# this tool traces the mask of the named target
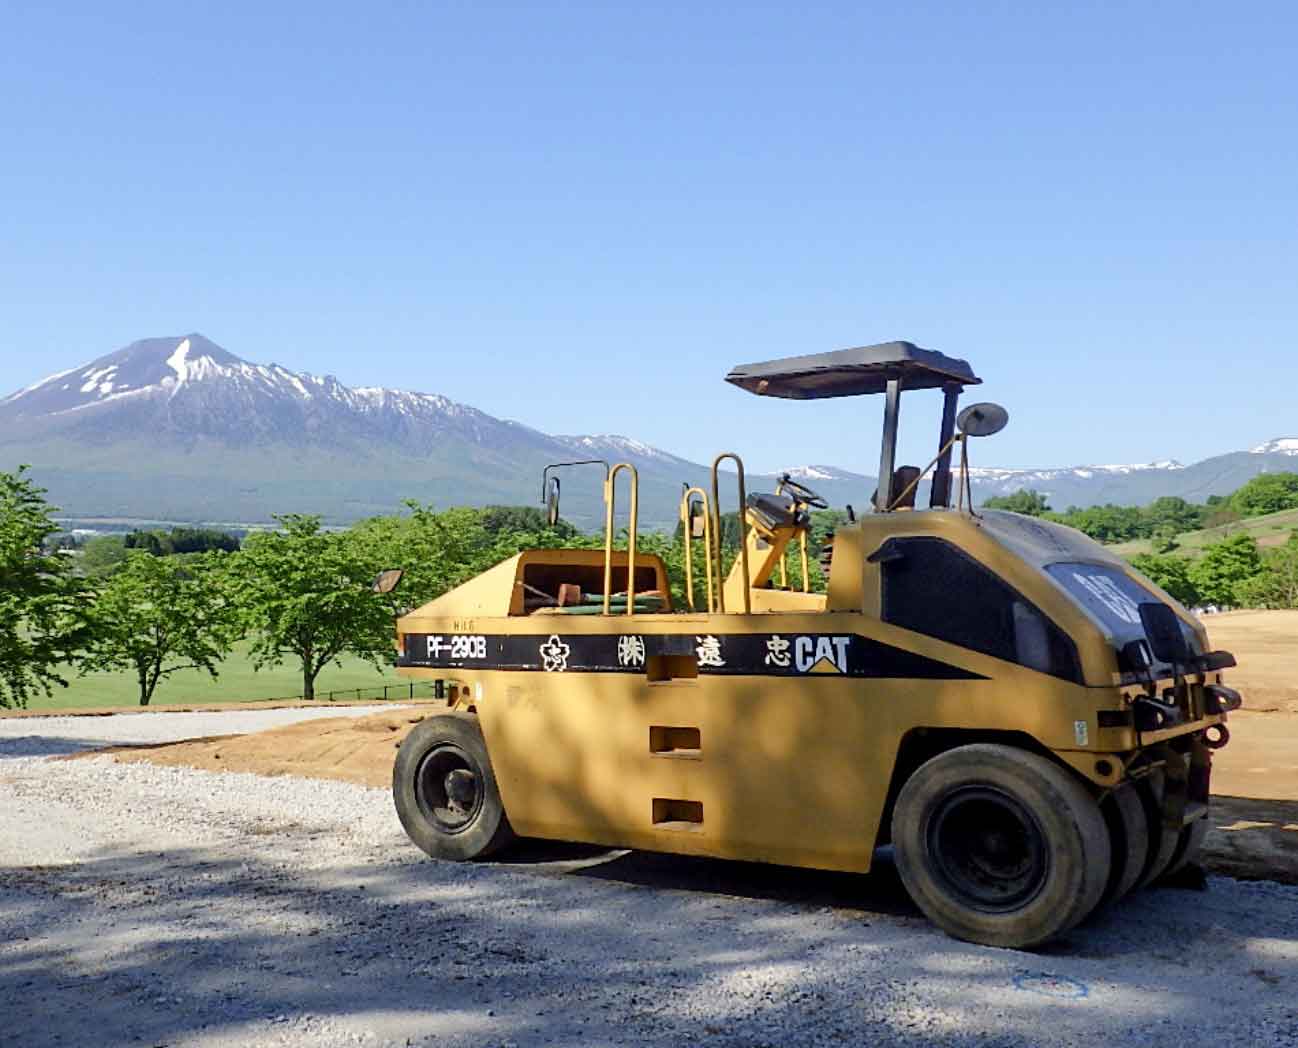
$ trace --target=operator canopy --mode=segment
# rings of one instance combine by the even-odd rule
[[[901,389],[914,390],[981,384],[968,362],[903,341],[886,343],[736,366],[726,377],[727,381],[755,394],[792,399],[820,399],[886,392],[890,380],[900,379]]]

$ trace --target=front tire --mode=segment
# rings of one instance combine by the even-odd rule
[[[892,835],[900,878],[917,905],[936,924],[953,937],[990,946],[1020,948],[1040,945],[1079,923],[1096,907],[1110,879],[1111,851],[1108,831],[1097,803],[1073,775],[1037,754],[998,744],[973,744],[949,750],[931,759],[912,774],[900,792],[893,812]]]
[[[1132,783],[1121,784],[1101,803],[1101,811],[1108,826],[1111,846],[1111,870],[1108,884],[1100,903],[1101,908],[1116,902],[1134,889],[1143,874],[1150,857],[1150,831],[1143,802],[1137,789]]]
[[[1199,863],[1202,846],[1209,828],[1208,817],[1203,817],[1183,828],[1180,832],[1176,849],[1162,877],[1169,878],[1179,873],[1187,867]]]
[[[398,816],[412,842],[433,858],[462,861],[488,856],[516,839],[507,818],[484,740],[475,716],[452,713],[427,718],[416,725],[401,744],[393,767],[393,797]]]

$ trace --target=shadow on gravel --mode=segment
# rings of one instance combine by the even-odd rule
[[[903,887],[894,866],[890,847],[878,850],[870,874],[830,872],[764,864],[692,857],[544,841],[520,841],[508,854],[492,860],[494,865],[526,867],[543,873],[568,874],[650,888],[703,893],[750,899],[770,900],[861,912],[920,917],[920,913]]]
[[[1048,954],[990,950],[950,941],[914,915],[887,863],[868,877],[548,845],[526,847],[504,863],[454,866],[381,851],[369,862],[340,869],[314,865],[315,845],[306,837],[300,854],[188,849],[97,856],[74,867],[0,867],[0,1008],[6,1034],[22,1044],[337,1044],[374,1032],[377,1044],[695,1044],[871,1043],[1018,1044],[1122,1038],[1142,1016],[1132,1005],[1155,993],[1163,1032],[1192,1032],[1211,1043],[1213,1028],[1239,1027],[1244,991],[1266,995],[1298,980],[1298,919],[1277,923],[1275,910],[1219,890],[1175,900],[1166,892],[1145,892]],[[1141,984],[1134,997],[1121,983],[1133,975]],[[1119,971],[1107,958],[1136,957]]]
[[[0,739],[0,760],[6,759],[32,757],[63,756],[110,746],[116,744],[108,740],[89,740],[82,738],[65,738],[42,735],[11,737]]]
[[[1204,842],[1204,863],[1211,871],[1243,879],[1269,879],[1298,886],[1298,801],[1266,800],[1214,795],[1210,812],[1211,827]]]

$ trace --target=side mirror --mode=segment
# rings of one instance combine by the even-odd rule
[[[552,528],[557,526],[560,518],[560,481],[558,477],[551,477],[549,483],[549,489],[546,501],[548,526]]]
[[[993,435],[1004,429],[1009,419],[1008,411],[1000,405],[988,401],[970,405],[963,409],[957,417],[957,426],[960,433],[970,437],[980,437]]]
[[[1191,653],[1178,616],[1167,605],[1157,602],[1142,602],[1138,607],[1140,619],[1154,659],[1174,665],[1188,663],[1191,659]]]
[[[404,572],[400,568],[382,571],[374,580],[371,587],[374,592],[380,594],[390,593],[396,589],[403,577]]]

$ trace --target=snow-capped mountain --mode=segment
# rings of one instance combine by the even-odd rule
[[[1073,467],[1035,470],[987,467],[969,467],[969,474],[977,482],[987,485],[1010,486],[1011,490],[1050,484],[1061,479],[1089,479],[1105,476],[1124,476],[1136,473],[1152,471],[1172,471],[1184,469],[1183,465],[1174,459],[1142,464],[1090,465]]]
[[[674,520],[674,502],[683,475],[696,482],[702,467],[623,435],[552,436],[436,394],[372,387],[349,387],[336,379],[243,360],[199,334],[142,340],[76,368],[62,371],[0,400],[0,469],[30,462],[56,502],[72,515],[148,517],[183,520],[263,520],[271,512],[316,512],[336,521],[394,509],[407,497],[440,504],[534,501],[544,464],[581,458],[633,461],[641,474],[642,493],[667,494],[664,513],[645,517],[657,525]],[[588,523],[598,519],[599,483],[577,474],[565,487],[565,513]]]
[[[1032,469],[970,466],[969,471],[975,502],[1028,489],[1046,495],[1055,509],[1104,503],[1144,504],[1163,496],[1177,496],[1198,502],[1210,495],[1229,493],[1260,472],[1293,471],[1298,467],[1298,438],[1277,438],[1243,452],[1232,452],[1186,466],[1173,458],[1143,463],[1086,465],[1062,468]],[[790,476],[827,494],[848,489],[859,502],[862,492],[868,493],[874,489],[874,479],[831,466],[809,465],[788,469]],[[921,486],[920,505],[926,500],[927,483]]]
[[[245,361],[198,334],[142,340],[0,399],[0,470],[27,463],[67,516],[220,522],[268,520],[272,513],[317,513],[336,523],[398,509],[405,498],[445,505],[535,502],[542,466],[585,458],[632,462],[639,471],[641,520],[650,527],[674,527],[681,484],[707,485],[708,468],[625,435],[550,435],[432,393],[344,385],[336,379]],[[1229,492],[1259,472],[1298,468],[1298,438],[1285,437],[1187,466],[1173,460],[1037,470],[972,467],[975,500],[1030,487],[1048,496],[1055,508],[1104,502],[1141,504],[1164,494],[1196,499]],[[833,505],[865,507],[875,486],[874,478],[827,464],[790,468],[789,475],[825,495]],[[599,479],[589,470],[565,476],[563,513],[588,526],[602,520]],[[748,490],[771,490],[775,476],[749,473]]]
[[[0,401],[0,440],[6,430],[34,427],[45,433],[116,436],[126,432],[147,433],[189,443],[210,439],[234,446],[256,445],[271,440],[296,445],[350,446],[358,440],[406,441],[408,451],[424,451],[448,434],[487,448],[550,440],[545,435],[436,395],[370,387],[350,388],[333,377],[294,372],[277,364],[259,365],[246,362],[197,333],[184,336],[141,340],[79,368],[56,374]]]

